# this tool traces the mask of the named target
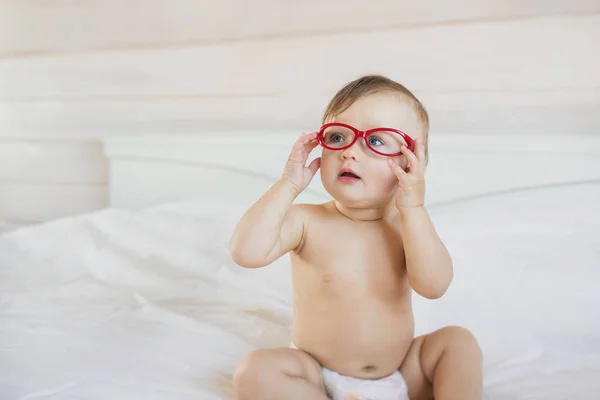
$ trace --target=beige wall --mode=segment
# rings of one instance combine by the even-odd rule
[[[0,217],[15,221],[38,221],[99,209],[107,203],[107,168],[99,141],[105,134],[128,134],[142,132],[196,132],[200,134],[232,128],[314,130],[327,99],[341,84],[363,73],[383,73],[402,81],[423,99],[432,115],[432,134],[463,132],[479,135],[489,133],[600,134],[600,55],[597,44],[600,37],[600,1],[482,1],[478,0],[403,2],[387,0],[372,0],[364,11],[355,7],[362,1],[287,1],[107,0],[100,2],[6,0],[0,4]]]

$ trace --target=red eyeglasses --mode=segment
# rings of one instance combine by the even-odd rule
[[[317,136],[319,142],[322,147],[331,150],[343,150],[350,147],[355,144],[359,137],[363,138],[368,148],[379,155],[391,157],[401,155],[401,147],[405,146],[414,152],[414,140],[402,131],[391,128],[376,128],[365,131],[361,131],[349,125],[341,123],[329,123],[322,126]]]

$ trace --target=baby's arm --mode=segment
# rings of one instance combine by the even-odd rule
[[[288,180],[280,180],[267,191],[244,215],[238,224],[231,239],[231,254],[234,262],[243,267],[250,268],[258,268],[268,265],[284,254],[298,247],[302,238],[303,224],[298,208],[292,204],[297,195],[297,191]]]
[[[407,159],[410,167],[407,172],[390,160],[390,166],[398,178],[399,186],[395,199],[395,204],[399,211],[399,222],[405,252],[407,275],[412,288],[422,296],[432,299],[441,297],[446,291],[452,280],[453,272],[452,260],[447,249],[440,239],[424,206],[425,190],[424,174],[426,161],[425,148],[421,143],[421,139],[415,139],[415,154],[404,146],[403,153]]]
[[[453,273],[453,267],[450,255],[437,233],[426,209],[422,207],[400,209],[400,225],[405,254],[407,272],[410,283],[414,290],[422,296],[430,299],[439,298],[444,294],[452,281]]]
[[[297,196],[306,188],[314,176],[320,165],[320,158],[315,159],[306,167],[306,162],[311,151],[317,145],[316,134],[301,135],[295,145],[286,164],[282,178],[265,193],[244,215],[239,222],[232,236],[230,246],[232,258],[238,265],[248,268],[258,268],[268,265],[291,250],[297,249],[301,242],[304,230],[304,226],[301,215],[301,207],[292,205]]]

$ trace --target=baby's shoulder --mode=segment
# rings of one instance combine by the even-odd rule
[[[290,212],[296,215],[307,218],[322,217],[328,213],[329,204],[327,203],[317,204],[299,203],[292,205]]]

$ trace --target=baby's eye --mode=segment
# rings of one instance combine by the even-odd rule
[[[344,141],[344,137],[342,135],[335,133],[333,133],[329,135],[329,140],[330,142],[339,143],[343,141]]]
[[[379,137],[371,135],[370,137],[369,135],[369,144],[373,146],[381,145],[385,144],[384,143]]]

